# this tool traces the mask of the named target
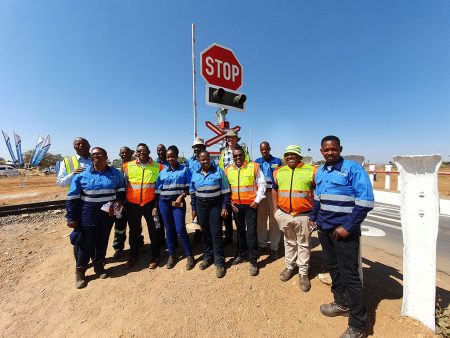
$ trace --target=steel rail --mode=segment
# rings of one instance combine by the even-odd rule
[[[50,210],[64,209],[66,206],[66,200],[57,200],[55,201],[49,201],[32,203],[12,205],[4,206],[0,207],[0,217],[15,215],[25,214],[30,213],[42,212]]]

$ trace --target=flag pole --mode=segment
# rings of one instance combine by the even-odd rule
[[[195,57],[195,25],[196,24],[192,23],[192,67],[193,87],[193,104],[194,124],[194,138],[198,137],[197,136],[197,114],[196,93],[196,78]]]

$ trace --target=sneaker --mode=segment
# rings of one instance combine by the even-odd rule
[[[168,260],[166,264],[166,268],[168,269],[172,269],[175,265],[175,259],[173,255],[169,255]]]
[[[295,269],[290,269],[286,268],[281,272],[279,277],[281,281],[285,282],[292,278],[296,273]]]
[[[120,259],[123,255],[124,253],[122,249],[119,249],[115,250],[115,252],[112,258],[115,260],[116,260]]]
[[[159,265],[159,257],[155,257],[154,259],[153,257],[149,264],[148,268],[151,269],[156,269]]]
[[[246,261],[245,258],[239,256],[237,257],[233,260],[232,265],[237,265]]]
[[[124,267],[126,268],[124,269],[130,269],[137,263],[138,259],[138,257],[131,257],[127,262]]]
[[[259,270],[256,264],[250,264],[250,275],[253,276],[257,276],[259,272]]]
[[[211,264],[212,266],[212,262],[207,260],[204,260],[200,263],[199,268],[200,270],[204,270],[208,268]]]
[[[216,271],[216,277],[219,278],[223,278],[225,275],[225,267],[223,266],[217,266]]]
[[[300,290],[304,292],[308,292],[311,288],[311,284],[308,275],[305,275],[299,274],[299,286]]]
[[[191,256],[187,256],[186,269],[187,270],[191,270],[193,269],[195,265],[194,258]]]
[[[356,330],[349,326],[345,332],[339,337],[342,338],[361,338],[365,337],[365,333],[363,329],[363,331],[360,331]]]
[[[341,306],[335,303],[336,302],[332,302],[328,304],[324,304],[320,305],[320,312],[324,315],[328,317],[343,316],[348,316],[349,307]]]
[[[269,257],[270,259],[274,261],[278,259],[278,254],[277,250],[270,250]]]

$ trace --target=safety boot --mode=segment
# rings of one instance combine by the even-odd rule
[[[76,281],[75,285],[78,290],[87,286],[87,282],[85,278],[85,274],[87,269],[85,266],[78,266],[80,267],[76,267],[75,275]]]
[[[109,277],[109,275],[107,271],[105,270],[103,261],[95,261],[94,264],[94,271],[100,279],[104,279],[108,277]]]

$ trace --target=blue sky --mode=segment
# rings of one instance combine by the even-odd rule
[[[50,153],[72,154],[72,140],[78,136],[85,136],[93,145],[106,147],[112,160],[124,144],[133,148],[140,142],[146,142],[154,154],[158,143],[177,144],[185,156],[190,154],[193,135],[191,44],[191,24],[196,23],[197,68],[201,50],[215,42],[233,49],[244,68],[244,83],[241,89],[247,96],[247,111],[243,113],[229,111],[230,126],[241,125],[242,141],[252,146],[254,159],[259,155],[259,141],[269,140],[274,155],[280,156],[287,144],[299,144],[302,148],[311,147],[314,159],[320,159],[320,138],[333,133],[341,138],[345,154],[362,154],[371,162],[388,162],[395,155],[440,153],[444,160],[449,160],[450,132],[450,1],[369,1],[365,0],[329,1],[149,1],[84,1],[46,0],[40,1],[0,0],[0,127],[12,136],[13,130],[21,136],[24,150],[33,148],[39,135],[51,134],[53,141]],[[214,121],[215,108],[205,105],[205,80],[197,75],[199,135],[207,139],[215,135],[203,126],[205,120]],[[10,159],[4,142],[0,140],[0,156]]]

